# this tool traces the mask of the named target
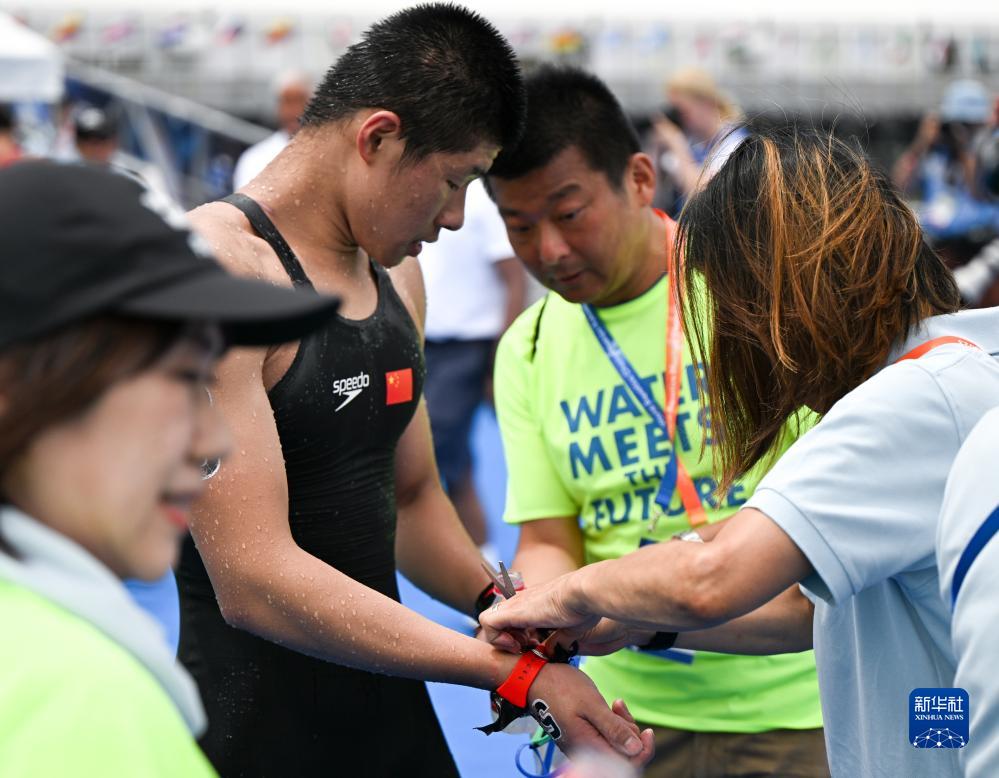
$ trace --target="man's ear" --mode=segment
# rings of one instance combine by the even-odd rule
[[[625,184],[628,189],[633,192],[642,205],[650,205],[654,198],[657,180],[655,165],[649,155],[640,152],[632,155],[629,160],[625,175]]]
[[[401,120],[396,113],[386,110],[378,110],[369,115],[363,122],[357,132],[356,139],[356,147],[359,154],[364,161],[369,164],[373,163],[376,157],[383,152],[388,141],[401,141]]]

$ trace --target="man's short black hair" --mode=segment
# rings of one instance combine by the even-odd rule
[[[593,170],[604,173],[614,188],[620,187],[630,157],[642,149],[635,129],[612,92],[599,78],[578,68],[543,65],[526,78],[527,114],[524,133],[519,145],[502,149],[488,174],[502,179],[518,178],[546,165],[561,152],[573,146],[577,147]]]
[[[370,27],[359,42],[351,46],[328,71],[302,116],[302,127],[317,126],[343,119],[366,107],[390,110],[399,115],[408,158],[418,159],[434,152],[458,153],[471,150],[484,141],[506,146],[517,142],[522,130],[525,101],[522,76],[515,53],[502,35],[480,15],[450,3],[422,4],[396,13]]]

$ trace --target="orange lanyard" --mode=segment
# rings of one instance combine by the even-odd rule
[[[899,362],[910,359],[917,359],[924,355],[934,348],[942,345],[951,344],[957,344],[981,350],[978,345],[968,340],[954,336],[942,336],[930,340],[912,349],[897,360]]]
[[[676,487],[691,525],[695,527],[707,523],[707,518],[697,490],[680,457],[675,433],[678,420],[678,409],[681,384],[681,375],[683,348],[683,332],[678,300],[677,280],[671,272],[668,282],[665,394],[665,406],[664,413],[673,454],[676,459],[677,475]],[[662,212],[657,210],[657,214],[663,219],[666,226],[667,262],[672,255],[676,224]]]

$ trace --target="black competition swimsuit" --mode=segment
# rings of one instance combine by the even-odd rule
[[[198,683],[210,724],[201,745],[223,778],[242,776],[293,778],[313,776],[458,776],[423,683],[355,670],[306,656],[225,624],[200,555],[190,538],[185,542],[177,575],[181,598],[181,629],[179,657]],[[289,523],[294,539],[302,549],[363,584],[398,601],[394,552],[396,517],[393,463],[397,442],[415,412],[425,376],[419,334],[384,269],[372,263],[378,294],[376,311],[365,320],[334,319],[325,328],[302,339],[291,367],[269,393],[285,462],[289,496]],[[297,258],[257,204],[241,194],[225,200],[245,213],[259,235],[269,242],[296,286],[311,286]],[[247,534],[254,532],[253,505],[242,505]],[[360,619],[352,620],[351,629],[363,630]]]

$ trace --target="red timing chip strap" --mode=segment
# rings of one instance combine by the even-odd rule
[[[512,672],[504,682],[496,689],[496,693],[509,702],[519,708],[526,708],[528,703],[527,698],[529,689],[534,680],[541,670],[548,662],[547,658],[533,651],[525,651],[520,657]]]

